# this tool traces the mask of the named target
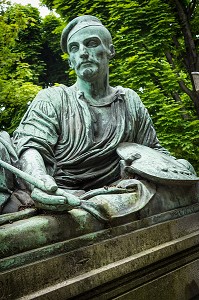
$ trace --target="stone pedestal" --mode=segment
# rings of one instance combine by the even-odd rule
[[[14,242],[10,241],[13,248],[13,253],[6,256],[6,245],[9,246],[9,241],[4,241],[4,257],[0,261],[0,299],[79,299],[106,299],[167,300],[184,300],[199,299],[199,205],[197,204],[189,207],[178,209],[159,215],[113,227],[101,229],[93,233],[88,233],[65,240],[52,242],[48,245],[44,245],[39,248],[23,250],[20,254],[14,247]],[[58,225],[52,225],[50,217],[48,221],[52,228]]]

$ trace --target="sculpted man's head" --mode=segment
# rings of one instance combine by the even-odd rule
[[[85,15],[76,18],[69,23],[65,28],[62,33],[61,40],[61,47],[63,51],[69,53],[69,61],[70,65],[75,71],[78,77],[90,81],[95,80],[97,76],[102,76],[106,74],[108,69],[108,65],[109,61],[115,54],[114,49],[112,42],[112,38],[110,33],[101,22],[100,20],[93,16]]]

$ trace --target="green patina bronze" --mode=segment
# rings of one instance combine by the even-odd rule
[[[75,19],[67,25],[62,34],[61,45],[63,51],[68,52],[70,64],[77,74],[77,81],[73,86],[67,87],[63,85],[42,90],[33,101],[11,139],[6,132],[0,132],[0,293],[0,299],[72,299],[167,299],[183,299],[186,291],[186,299],[195,299],[196,292],[191,291],[193,283],[198,282],[199,208],[199,188],[198,179],[191,165],[183,159],[178,160],[171,156],[159,143],[148,112],[135,92],[123,87],[110,87],[109,82],[109,61],[115,55],[110,33],[97,18],[90,16],[83,16]]]
[[[99,221],[107,222],[130,215],[137,211],[143,211],[143,215],[151,215],[198,202],[199,198],[197,189],[198,179],[189,163],[184,160],[178,161],[178,165],[182,164],[183,172],[194,178],[188,183],[188,187],[180,186],[180,171],[176,187],[165,186],[159,179],[160,185],[144,176],[145,172],[142,171],[143,178],[139,178],[140,173],[133,166],[133,160],[129,163],[129,157],[124,154],[119,156],[116,150],[124,142],[130,144],[135,143],[152,148],[169,159],[170,155],[159,143],[150,117],[139,97],[134,91],[127,88],[109,86],[109,60],[114,57],[115,52],[110,33],[96,17],[90,16],[81,16],[70,22],[63,31],[61,38],[61,47],[64,52],[68,52],[70,66],[75,70],[77,77],[76,83],[70,87],[62,85],[45,89],[39,92],[26,113],[11,139],[4,131],[0,135],[1,159],[14,166],[36,179],[32,181],[26,178],[29,183],[20,180],[13,177],[12,173],[1,167],[0,186],[0,198],[1,210],[2,214],[17,211],[20,207],[24,208],[35,205],[37,209],[54,212],[62,212],[69,211],[75,207],[82,209],[96,217]],[[16,212],[13,216],[13,220],[17,219]]]

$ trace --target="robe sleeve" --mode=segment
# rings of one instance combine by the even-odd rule
[[[56,106],[56,100],[59,95],[54,95],[53,88],[51,88],[40,91],[36,97],[33,101],[28,110],[24,116],[19,126],[14,133],[13,138],[13,143],[17,153],[19,157],[26,149],[33,148],[39,151],[43,158],[45,162],[49,163],[50,165],[54,165],[55,161],[54,154],[54,148],[57,142],[60,128],[58,118],[58,110]]]
[[[129,97],[131,104],[131,110],[133,110],[133,115],[132,115],[134,126],[135,133],[134,136],[134,142],[139,144],[144,145],[159,151],[165,154],[170,155],[170,154],[165,148],[161,146],[157,137],[156,132],[154,128],[153,123],[147,109],[146,108],[140,99],[138,95],[134,91],[130,90],[128,90]]]

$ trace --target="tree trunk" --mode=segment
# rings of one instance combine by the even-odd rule
[[[192,35],[188,18],[188,12],[185,12],[181,3],[179,0],[173,0],[173,1],[175,4],[176,10],[180,21],[182,33],[183,33],[186,50],[186,56],[187,60],[186,65],[188,61],[188,63],[187,68],[190,75],[191,75],[191,72],[195,71],[199,71],[199,57],[197,54],[195,43]]]
[[[187,8],[183,6],[182,2],[178,0],[172,0],[171,3],[172,7],[175,6],[175,10],[179,19],[181,27],[181,31],[183,35],[185,44],[186,52],[186,54],[182,54],[184,60],[184,64],[189,74],[191,81],[193,89],[192,90],[188,89],[182,80],[179,80],[179,84],[182,90],[190,97],[194,104],[195,109],[198,116],[199,118],[199,92],[196,91],[195,86],[193,79],[192,72],[198,72],[199,70],[199,55],[197,52],[196,46],[191,32],[190,25],[189,21],[196,5],[196,1],[193,1]],[[171,55],[167,53],[166,55],[167,59],[172,66],[173,66],[172,56],[168,56]]]

